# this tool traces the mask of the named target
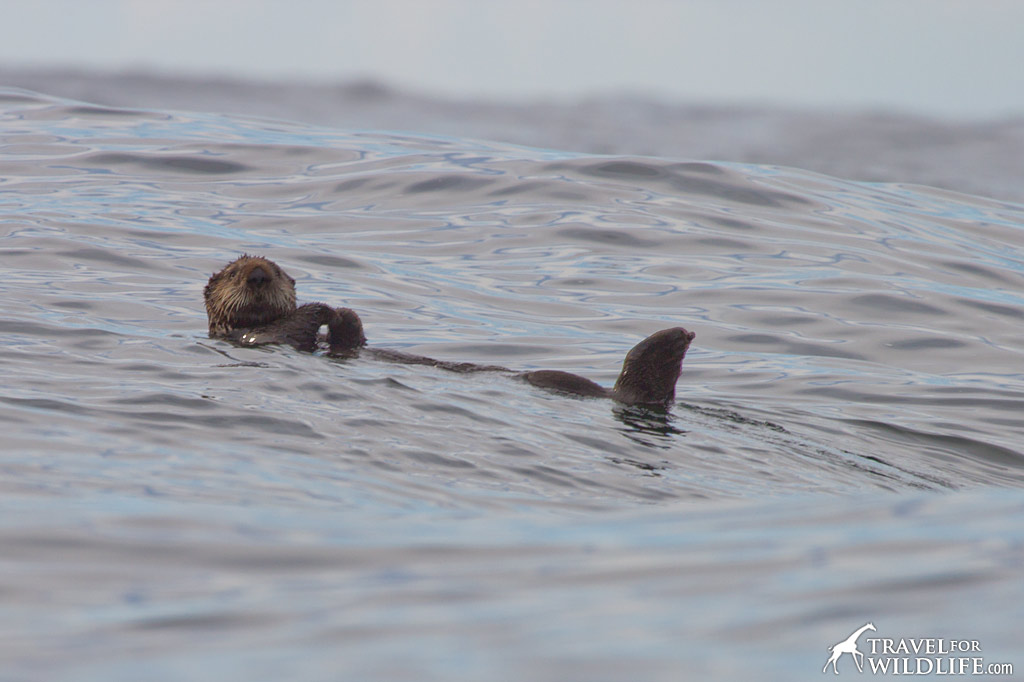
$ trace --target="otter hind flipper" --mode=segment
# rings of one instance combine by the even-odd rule
[[[675,386],[680,374],[682,362],[695,334],[681,327],[676,327],[659,331],[646,338],[629,351],[623,363],[623,368],[611,393],[612,397],[621,402],[629,404],[664,404],[672,401],[675,396]]]
[[[609,390],[586,378],[563,371],[545,370],[528,372],[520,375],[535,386],[588,397],[609,397],[626,404],[667,404],[675,398],[675,386],[681,371],[681,365],[686,352],[696,334],[680,327],[659,331],[643,340],[627,353],[622,370],[614,387]]]

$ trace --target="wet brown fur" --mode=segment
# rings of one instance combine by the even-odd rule
[[[211,276],[204,290],[210,336],[234,341],[244,345],[289,344],[302,351],[316,350],[319,328],[328,325],[328,341],[332,352],[344,352],[365,344],[361,321],[354,312],[346,308],[334,309],[323,303],[311,303],[296,307],[295,281],[275,263],[266,258],[245,254]]]
[[[204,296],[208,319],[210,337],[225,338],[237,329],[253,329],[263,327],[292,313],[297,309],[295,283],[277,264],[265,258],[245,254],[211,276],[204,290]]]

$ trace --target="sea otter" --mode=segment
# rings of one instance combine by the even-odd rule
[[[361,322],[354,312],[346,308],[334,309],[324,303],[311,303],[297,306],[294,280],[275,263],[266,258],[244,254],[211,276],[204,290],[210,337],[230,340],[244,345],[289,344],[302,351],[316,350],[319,330],[324,325],[328,326],[327,340],[333,353],[346,352],[366,344]]]
[[[535,386],[580,396],[611,398],[624,404],[665,404],[673,400],[682,362],[695,334],[680,327],[662,330],[646,338],[629,351],[614,387],[607,389],[583,377],[563,371],[547,370],[516,372],[505,367],[443,361],[386,349],[367,348],[361,320],[355,312],[346,308],[333,308],[320,302],[297,306],[294,280],[272,261],[261,257],[243,255],[212,276],[204,290],[210,337],[230,340],[243,345],[289,344],[302,351],[316,350],[319,328],[328,326],[327,340],[332,354],[349,356],[364,351],[379,359],[407,364],[424,364],[461,372],[498,371],[514,374]]]

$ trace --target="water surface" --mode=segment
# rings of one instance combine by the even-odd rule
[[[110,108],[7,89],[0,94],[0,228],[3,269],[2,499],[3,593],[0,657],[10,679],[567,679],[796,678],[818,675],[832,645],[869,620],[881,635],[980,639],[988,661],[1020,661],[1024,494],[1022,335],[1024,264],[1020,205],[919,186],[852,182],[791,168],[632,156],[594,156],[448,137],[332,129],[249,118]],[[679,382],[677,403],[666,413],[544,392],[502,374],[463,374],[361,358],[343,361],[283,348],[239,348],[207,338],[201,292],[208,275],[242,252],[266,254],[296,278],[299,296],[359,310],[371,344],[452,360],[573,371],[611,386],[628,349],[657,329],[681,325],[698,333]]]

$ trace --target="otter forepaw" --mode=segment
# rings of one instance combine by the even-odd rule
[[[328,324],[329,329],[328,340],[331,353],[342,353],[356,349],[366,345],[366,338],[363,331],[363,326],[360,318],[353,310],[346,308],[337,308]]]

